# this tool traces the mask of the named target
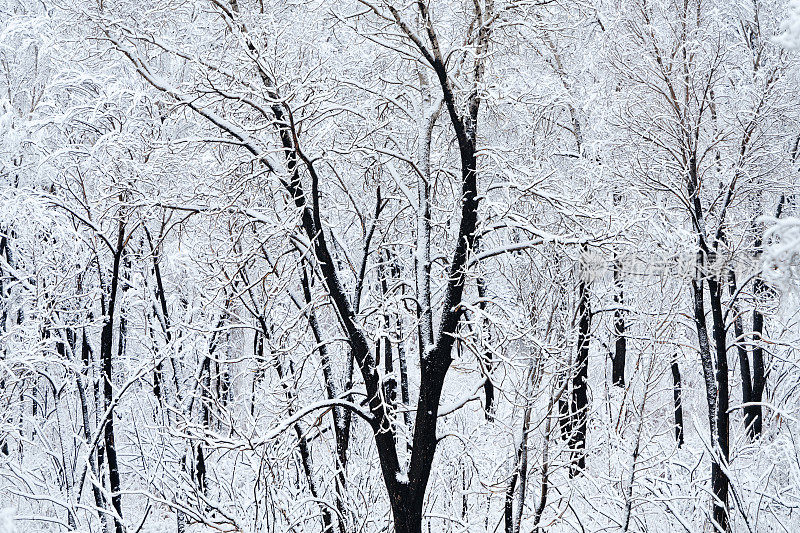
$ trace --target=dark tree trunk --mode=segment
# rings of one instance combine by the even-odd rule
[[[381,342],[383,344],[384,382],[383,392],[387,402],[392,410],[396,409],[397,391],[398,384],[394,372],[393,350],[389,334],[391,330],[390,314],[388,309],[386,309],[386,303],[389,296],[389,287],[387,277],[388,271],[386,267],[390,260],[390,253],[387,251],[385,256],[379,264],[378,272],[379,278],[380,290],[382,297],[384,308],[383,314],[384,334],[377,344],[375,349],[380,350]],[[380,353],[376,353],[376,362],[380,363]]]
[[[621,387],[625,387],[625,374],[627,343],[625,333],[625,322],[623,309],[621,308],[624,302],[624,297],[622,275],[622,264],[616,251],[614,252],[613,271],[614,293],[613,298],[614,304],[614,335],[615,339],[614,348],[614,352],[612,360],[612,384]],[[614,195],[614,205],[621,203],[621,198],[616,192]]]
[[[212,399],[212,370],[211,363],[219,343],[219,333],[225,322],[225,310],[219,319],[209,344],[208,353],[202,360],[199,374],[200,376],[200,404],[201,414],[200,418],[206,427],[211,427],[212,423],[211,410],[214,403]],[[228,307],[226,302],[226,311]]]
[[[398,368],[400,380],[399,386],[400,390],[400,397],[404,408],[403,413],[404,422],[407,429],[411,430],[411,414],[408,409],[410,402],[410,398],[408,374],[407,360],[403,332],[402,318],[399,313],[396,317],[395,327],[396,337],[398,340]],[[396,255],[394,255],[391,265],[391,269],[394,279],[399,280],[401,273],[400,267]]]
[[[337,455],[341,464],[346,468],[348,457],[349,446],[352,423],[352,411],[348,409],[343,409],[341,414],[342,418],[341,425],[340,437],[337,443]],[[344,386],[344,391],[350,391],[353,386],[353,380],[355,359],[351,348],[347,350]],[[348,401],[352,401],[353,397],[350,393],[344,398]]]
[[[0,305],[0,335],[6,331],[7,315],[8,310],[6,304]],[[5,256],[9,265],[11,265],[10,259],[10,255],[8,251],[8,243],[6,235],[5,236],[0,237],[0,256]],[[2,269],[0,269],[0,302],[6,302],[5,276]],[[3,352],[0,352],[0,354],[4,354],[6,348],[3,348]]]
[[[590,340],[591,316],[591,311],[589,299],[588,283],[585,279],[581,279],[578,288],[579,297],[578,306],[579,325],[578,329],[576,370],[573,376],[572,385],[572,395],[570,405],[570,415],[574,421],[569,443],[572,459],[571,476],[578,475],[585,467],[587,427],[588,395],[588,360]]]
[[[305,304],[307,308],[306,317],[319,353],[327,399],[334,399],[337,395],[333,378],[330,358],[327,345],[323,340],[323,336],[317,318],[316,312],[312,305],[311,287],[307,267],[305,263],[302,268],[301,283]],[[332,425],[336,446],[336,479],[335,483],[336,499],[336,506],[339,513],[338,519],[339,530],[343,533],[345,528],[343,522],[348,514],[343,495],[346,489],[346,467],[347,463],[346,446],[342,443],[344,436],[350,433],[343,427],[345,410],[335,406],[331,411],[333,424]],[[259,346],[259,360],[263,355],[263,336],[262,334]]]
[[[4,280],[6,279],[1,268],[0,271],[0,337],[6,332],[7,314],[5,287]],[[0,436],[0,453],[6,456],[9,455],[7,436],[4,434]],[[7,255],[8,244],[6,235],[0,238],[0,256]],[[0,350],[0,359],[4,359],[6,350],[5,345]],[[0,380],[0,390],[6,390],[6,385],[5,380]]]
[[[504,533],[514,533],[513,511],[514,495],[518,478],[518,469],[515,469],[512,473],[511,479],[507,488],[504,501]]]
[[[201,493],[205,494],[206,490],[206,474],[205,457],[203,448],[199,443],[196,447],[196,459],[195,469],[197,485]]]
[[[102,413],[103,409],[103,402],[101,401],[100,380],[94,378],[92,381],[93,385],[92,389],[95,411],[97,427],[103,427]],[[105,486],[106,482],[104,473],[105,465],[105,447],[104,440],[100,439],[96,447],[96,454],[95,461],[97,465],[97,473],[100,483]],[[87,368],[94,362],[95,355],[87,338],[86,328],[83,328],[82,360]],[[88,319],[93,320],[91,312]],[[102,381],[102,374],[100,378]]]
[[[82,427],[83,437],[88,445],[91,441],[92,430],[89,417],[88,402],[84,386],[80,375],[76,375],[76,383],[81,405]],[[104,516],[102,511],[106,509],[101,490],[95,483],[92,483],[92,492],[99,520],[104,523]],[[93,475],[97,476],[99,482],[102,483],[103,477],[98,469],[97,458],[95,454],[90,452],[88,458],[89,462],[89,466]]]
[[[698,174],[696,152],[690,152],[689,157],[687,191],[691,200],[692,225],[698,237],[697,274],[698,278],[692,279],[692,285],[694,300],[694,312],[707,395],[711,440],[715,448],[712,459],[713,520],[716,526],[727,532],[728,522],[727,505],[728,481],[721,464],[727,464],[729,453],[728,374],[726,332],[722,310],[722,287],[724,280],[717,278],[714,273],[708,274],[705,270],[706,264],[713,264],[718,244],[724,237],[723,226],[721,222],[711,246],[707,243],[707,237],[704,227],[704,215],[700,195],[700,180]],[[703,279],[708,283],[712,316],[712,333],[715,343],[715,361],[711,354],[706,322],[703,292]],[[729,189],[725,202],[726,207],[732,197],[732,189]],[[714,374],[714,362],[716,362],[716,374]]]
[[[87,336],[86,330],[85,326],[82,330],[81,358],[85,370],[88,368],[91,362],[91,347],[88,341]],[[92,320],[91,314],[88,320]]]
[[[113,263],[111,277],[111,284],[105,320],[101,333],[101,344],[100,348],[102,368],[104,405],[107,410],[113,403],[113,334],[118,291],[120,280],[120,271],[124,242],[124,224],[120,222],[118,226],[117,246],[113,253]],[[114,519],[116,533],[123,533],[119,469],[116,450],[113,412],[105,421],[104,429],[105,453],[107,460],[112,504],[117,515]]]
[[[724,532],[728,530],[728,516],[727,503],[729,487],[729,481],[721,465],[727,465],[729,458],[729,412],[728,369],[727,354],[726,331],[721,299],[722,289],[720,282],[712,275],[708,280],[713,327],[712,328],[716,351],[716,373],[718,393],[718,400],[716,417],[719,460],[712,469],[712,486],[715,499],[713,516],[715,521]]]
[[[712,443],[716,443],[718,430],[717,421],[717,377],[714,373],[714,361],[711,355],[705,315],[705,308],[703,290],[703,280],[692,280],[694,304],[694,317],[698,335],[699,349],[703,370],[708,408],[709,425]],[[712,456],[712,487],[715,497],[718,497],[718,491],[721,487],[720,478],[722,472],[717,453]],[[714,520],[718,523],[718,519],[726,510],[722,507],[722,512],[718,514],[718,506],[715,501],[714,506]],[[698,257],[698,271],[702,271],[703,263],[701,253]]]
[[[158,307],[154,307],[155,314],[158,318],[165,336],[167,346],[171,345],[172,333],[169,318],[169,314],[160,266],[158,252],[148,229],[144,226],[145,233],[152,255],[153,271],[156,282],[156,298]],[[163,365],[161,357],[158,357],[154,368],[153,377],[153,392],[160,404],[163,400]]]
[[[258,387],[265,375],[263,367],[261,363],[263,360],[263,336],[257,331],[256,331],[253,338],[253,354],[256,367],[254,371],[251,386],[250,411],[250,415],[255,417],[256,393]]]
[[[671,362],[671,368],[673,381],[674,413],[675,438],[679,448],[684,444],[684,427],[683,420],[682,397],[682,389],[680,369],[676,358]]]
[[[483,351],[483,359],[481,363],[486,376],[486,380],[484,385],[485,403],[484,407],[486,420],[490,422],[494,420],[494,406],[495,388],[491,379],[492,361],[491,352],[487,349]],[[486,289],[484,277],[478,278],[477,286],[479,298],[479,310],[484,311],[486,307]],[[490,341],[489,323],[484,317],[481,318],[486,334],[486,342]]]
[[[612,383],[619,387],[625,387],[625,370],[627,346],[626,337],[624,334],[625,330],[625,322],[621,311],[615,310],[615,352],[612,364]]]
[[[764,333],[764,316],[758,307],[769,290],[760,276],[755,279],[753,290],[755,298],[755,302],[752,314],[753,336],[752,343],[752,356],[753,360],[752,377],[752,405],[748,406],[745,411],[748,417],[750,434],[752,439],[759,438],[762,433],[763,423],[762,404],[766,381],[766,372],[762,342]],[[784,207],[787,202],[794,204],[794,196],[788,198],[782,194],[776,209],[775,217],[780,218],[783,213]],[[754,244],[756,260],[760,259],[763,243],[759,236]],[[798,155],[798,144],[794,146],[793,159]],[[800,142],[800,136],[798,136],[798,142]]]
[[[761,437],[763,424],[762,405],[763,397],[766,383],[765,364],[762,345],[761,344],[764,331],[764,316],[756,307],[753,311],[753,346],[752,350],[753,358],[753,376],[752,399],[753,405],[749,406],[749,412],[751,423],[749,424],[751,437],[756,438]],[[757,297],[763,293],[764,289],[763,279],[759,278],[755,280],[755,290]]]
[[[200,375],[200,383],[201,387],[200,398],[200,418],[207,429],[211,427],[211,415],[210,411],[212,403],[211,394],[211,357],[213,354],[213,345],[212,345],[207,356],[203,360],[201,364]]]
[[[92,357],[91,349],[84,326],[81,333],[81,342],[80,355],[82,363],[81,372],[75,376],[76,386],[79,395],[83,437],[87,444],[91,443],[92,428],[89,415],[89,404],[83,379],[89,375],[89,365]],[[96,483],[92,483],[92,492],[98,518],[103,525],[103,531],[107,533],[108,529],[103,512],[106,508],[106,503],[101,490]],[[90,450],[88,458],[89,467],[92,473],[97,479],[99,484],[103,484],[102,470],[98,463],[99,452],[94,453]],[[76,498],[80,503],[80,493]],[[80,291],[80,279],[79,281],[79,293]],[[89,319],[93,318],[90,313]],[[73,333],[73,338],[77,336]]]
[[[520,533],[520,522],[525,503],[528,469],[528,436],[530,428],[531,407],[528,403],[523,409],[523,418],[520,439],[516,447],[514,468],[505,496],[504,512],[505,528],[505,533]]]
[[[733,325],[740,368],[742,395],[742,403],[747,404],[753,402],[753,382],[751,374],[751,369],[748,351],[745,341],[743,319],[742,315],[739,311],[735,301],[731,301],[731,309],[735,314]],[[750,434],[752,434],[753,416],[752,406],[746,405],[743,410],[745,426]],[[728,285],[731,298],[735,297],[737,290],[736,275],[731,267],[728,277]]]

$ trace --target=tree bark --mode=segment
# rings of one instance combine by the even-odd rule
[[[118,291],[120,280],[120,269],[124,245],[124,236],[125,226],[123,222],[118,223],[117,247],[113,252],[113,263],[111,275],[111,283],[105,319],[101,334],[101,355],[103,386],[103,396],[106,410],[112,405],[113,397],[113,332]],[[110,489],[113,507],[116,513],[114,520],[116,533],[123,533],[122,512],[120,488],[120,477],[116,449],[114,426],[114,417],[112,412],[105,422],[104,429],[105,453],[108,465]]]
[[[160,267],[158,256],[150,234],[146,226],[144,226],[145,233],[148,241],[152,256],[154,274],[156,282],[156,297],[159,307],[154,306],[155,313],[158,318],[164,332],[166,343],[169,347],[172,339],[172,334],[169,319],[168,310]],[[163,400],[162,393],[163,381],[163,364],[160,357],[155,365],[153,375],[153,393],[160,404]]]
[[[749,415],[748,424],[751,439],[756,439],[761,436],[763,427],[763,414],[762,402],[766,384],[766,372],[763,348],[762,344],[764,332],[764,315],[759,309],[760,301],[767,295],[768,289],[762,277],[758,276],[754,281],[753,291],[755,300],[752,316],[753,335],[752,344],[752,356],[753,360],[752,375],[752,404],[744,411]],[[791,203],[792,199],[781,194],[776,210],[775,218],[780,218],[787,200]],[[756,260],[761,257],[763,243],[759,236],[754,244]],[[798,155],[798,144],[796,143],[794,148],[793,159]],[[800,143],[800,134],[797,138],[797,142]]]
[[[716,351],[716,373],[718,392],[718,399],[716,419],[717,429],[717,441],[720,457],[712,471],[712,482],[715,499],[713,516],[715,521],[723,531],[728,531],[728,519],[727,502],[729,486],[729,481],[721,465],[727,465],[729,458],[729,400],[726,331],[721,301],[722,289],[720,282],[712,274],[708,280],[713,327],[712,328]]]
[[[753,360],[753,375],[752,398],[753,405],[749,406],[750,421],[749,425],[751,437],[755,439],[761,436],[763,425],[762,403],[766,382],[765,364],[762,345],[761,344],[764,332],[764,315],[755,307],[752,314],[753,328],[753,346],[752,350]],[[765,286],[762,278],[757,278],[754,283],[754,291],[756,295],[756,299],[765,292]]]
[[[613,298],[615,304],[614,315],[614,325],[615,349],[612,361],[612,384],[620,387],[625,387],[625,368],[626,362],[627,342],[625,334],[625,321],[623,311],[621,307],[623,303],[623,289],[621,277],[621,264],[615,252],[613,272],[613,276],[615,287],[615,292]]]
[[[520,436],[515,451],[515,460],[508,488],[505,497],[505,533],[519,533],[520,529],[521,519],[525,501],[527,485],[528,461],[528,434],[530,430],[530,421],[532,409],[530,404],[526,404],[523,410],[523,421]],[[529,382],[529,389],[533,388]]]
[[[578,312],[579,322],[577,342],[577,352],[576,369],[572,381],[572,395],[570,405],[570,415],[573,420],[573,424],[569,442],[571,453],[571,463],[570,476],[577,476],[585,467],[587,428],[588,396],[588,359],[590,342],[591,310],[589,299],[588,280],[581,278],[578,287]]]
[[[742,403],[747,404],[753,402],[753,380],[751,374],[751,369],[748,351],[745,341],[743,318],[735,301],[731,301],[730,307],[734,314],[734,332],[736,340],[736,345],[740,368],[742,395]],[[753,415],[752,406],[746,405],[743,410],[744,414],[744,420],[748,433],[752,435]],[[737,286],[735,272],[730,267],[728,277],[728,285],[731,298],[735,297],[737,290]]]
[[[488,348],[483,351],[481,366],[485,374],[486,378],[484,385],[485,404],[484,407],[486,420],[490,422],[494,420],[494,406],[495,388],[491,379],[492,361],[491,351]],[[485,281],[483,277],[478,277],[477,285],[479,300],[479,310],[484,311],[487,303],[485,298],[487,298]],[[486,336],[485,343],[490,341],[489,323],[484,317],[480,317],[486,332]]]
[[[336,506],[339,513],[339,528],[342,532],[345,528],[342,519],[347,516],[347,510],[344,503],[344,495],[346,488],[346,479],[345,472],[347,464],[347,445],[343,440],[349,437],[349,427],[344,426],[352,419],[346,419],[344,415],[347,410],[334,407],[332,411],[333,429],[336,447],[335,461],[336,465],[336,479],[335,483],[336,499]],[[306,315],[308,323],[317,346],[323,373],[327,398],[334,399],[337,395],[334,384],[329,353],[327,344],[323,342],[321,330],[317,319],[316,312],[312,305],[311,288],[307,269],[303,265],[301,279],[301,283],[304,299],[307,309]],[[260,349],[263,354],[263,334]]]
[[[682,397],[682,387],[680,370],[677,359],[673,359],[671,366],[671,370],[673,381],[674,413],[675,437],[678,447],[681,447],[684,443],[684,427],[683,420]]]
[[[625,334],[625,324],[624,313],[621,307],[624,302],[624,294],[622,276],[622,264],[617,251],[614,251],[613,268],[613,282],[615,287],[613,296],[614,306],[614,325],[615,349],[612,361],[612,384],[621,387],[625,387],[625,368],[626,362],[627,342]],[[613,202],[615,206],[619,206],[622,200],[621,194],[615,192],[612,197]]]

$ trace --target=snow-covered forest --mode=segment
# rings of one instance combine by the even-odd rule
[[[0,0],[0,532],[154,533],[723,532],[800,532],[800,1],[786,0],[27,0]]]

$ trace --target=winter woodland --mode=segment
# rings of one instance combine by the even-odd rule
[[[800,2],[793,0],[0,0],[0,532],[154,533],[743,532],[800,532]]]

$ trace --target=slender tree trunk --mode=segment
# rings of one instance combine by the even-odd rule
[[[613,296],[614,306],[614,333],[615,341],[614,345],[615,349],[612,361],[612,383],[617,386],[621,387],[625,387],[625,370],[626,362],[627,342],[625,334],[625,324],[624,313],[621,307],[624,302],[624,290],[622,276],[622,264],[617,251],[614,251],[613,268],[612,272],[615,291]],[[616,207],[622,202],[622,196],[616,192],[613,195],[613,202]]]
[[[706,388],[706,395],[708,406],[708,414],[712,447],[716,448],[718,443],[717,404],[717,377],[714,373],[714,360],[712,359],[705,315],[705,308],[703,290],[703,281],[701,277],[692,281],[695,320],[698,336],[700,354]],[[721,480],[722,472],[718,454],[714,453],[712,457],[712,489],[715,498],[719,499],[719,492],[722,487]],[[714,513],[713,520],[719,524],[719,519],[725,514],[725,508],[720,506],[715,499],[713,506]],[[698,274],[701,270],[703,262],[699,254]]]
[[[761,436],[763,424],[762,404],[766,381],[765,364],[762,345],[761,344],[764,332],[764,315],[755,307],[752,314],[753,328],[753,346],[752,350],[753,358],[753,376],[752,399],[753,405],[750,406],[750,415],[752,422],[750,425],[750,433],[752,438],[757,438]],[[757,300],[765,291],[764,281],[760,278],[757,278],[754,283],[754,290]]]
[[[616,291],[613,297],[615,305],[614,316],[614,322],[615,350],[612,362],[612,383],[619,387],[625,387],[625,368],[626,362],[627,342],[625,334],[625,321],[623,312],[620,307],[623,303],[623,290],[621,276],[621,264],[616,258],[616,252],[615,254],[613,275],[616,288]]]
[[[6,262],[11,266],[7,237],[4,235],[0,237],[0,256],[5,256]],[[5,304],[0,309],[0,334],[6,333],[7,323],[7,318],[8,310]],[[0,302],[6,299],[5,279],[6,279],[2,269],[0,269]],[[3,347],[0,355],[5,356],[5,347]],[[0,383],[0,385],[4,385],[4,383]],[[0,233],[4,233],[4,231],[0,232]]]
[[[534,528],[533,533],[539,533],[541,528],[540,524],[547,502],[549,487],[550,462],[549,457],[550,443],[552,428],[553,412],[556,404],[564,394],[568,387],[568,383],[566,380],[561,386],[558,391],[551,395],[549,402],[545,426],[545,439],[543,444],[541,478],[541,487],[539,500],[535,510],[533,518]]]
[[[0,337],[4,336],[7,326],[7,320],[8,310],[6,305],[0,305]],[[0,436],[0,455],[9,456],[9,449],[7,439],[6,433]],[[9,261],[8,256],[8,244],[7,237],[4,235],[0,237],[0,256],[6,256],[6,261]],[[0,268],[0,302],[6,301],[5,276]],[[5,344],[0,348],[0,360],[6,359],[6,349]],[[0,381],[0,390],[6,390],[6,383],[4,379]]]
[[[160,267],[159,260],[149,232],[145,225],[145,230],[152,256],[154,274],[156,282],[156,299],[158,303],[158,307],[154,306],[155,313],[158,318],[164,332],[166,343],[169,348],[172,334],[169,321],[167,304]],[[153,392],[160,404],[163,400],[162,396],[163,376],[163,363],[159,356],[154,368],[153,379]]]
[[[673,381],[674,413],[675,438],[679,448],[684,444],[684,427],[683,420],[682,397],[682,387],[680,370],[677,359],[673,359],[671,363],[671,370]]]
[[[337,442],[337,454],[342,467],[346,469],[352,423],[352,411],[348,409],[343,409],[341,415],[340,439]],[[346,356],[344,387],[344,391],[349,391],[353,388],[354,376],[354,366],[355,360],[352,348],[348,348]],[[344,398],[348,401],[352,401],[352,394],[347,394]]]
[[[515,451],[515,462],[505,497],[505,533],[519,533],[522,514],[526,497],[528,462],[528,434],[530,430],[531,406],[527,403],[523,411],[523,421],[521,431]]]
[[[491,379],[492,361],[492,355],[488,348],[483,351],[483,358],[481,362],[482,369],[487,377],[484,385],[485,403],[485,416],[487,421],[494,421],[494,406],[495,388]],[[483,277],[478,277],[477,285],[479,300],[479,310],[484,311],[486,307],[486,300],[487,296],[486,291],[485,281]],[[481,318],[486,335],[485,342],[490,342],[489,322],[483,317]]]
[[[710,276],[708,280],[713,327],[712,328],[716,351],[716,373],[718,392],[718,399],[716,419],[717,427],[717,441],[720,457],[718,466],[712,474],[713,491],[716,499],[714,507],[714,519],[723,531],[727,531],[728,525],[728,519],[727,504],[729,485],[727,476],[720,465],[727,465],[729,458],[729,400],[726,331],[721,299],[722,293],[722,288],[720,283],[714,276]]]
[[[749,426],[751,439],[755,439],[761,437],[763,426],[763,410],[760,404],[763,400],[766,382],[765,362],[762,342],[764,333],[764,315],[759,309],[759,305],[768,290],[762,277],[758,276],[754,281],[753,291],[755,298],[755,302],[752,314],[753,336],[752,343],[752,356],[753,360],[752,377],[752,405],[747,408],[751,422]],[[785,195],[781,195],[776,210],[775,218],[780,218],[783,213],[784,207],[787,202],[793,203],[793,197],[787,199]],[[759,236],[754,244],[756,261],[761,257],[763,243]],[[793,160],[797,158],[800,135],[794,148]]]
[[[263,337],[259,331],[255,331],[253,338],[253,356],[256,367],[253,373],[253,377],[251,385],[250,412],[251,417],[255,417],[256,395],[258,386],[264,378],[265,374],[262,364],[263,358]]]
[[[92,428],[89,415],[89,405],[84,384],[84,378],[88,376],[88,366],[90,358],[90,348],[84,327],[82,331],[81,348],[81,372],[75,374],[75,380],[79,398],[82,424],[82,435],[88,446],[91,442]],[[104,533],[109,533],[109,532],[103,511],[106,509],[104,499],[101,491],[97,484],[92,483],[92,493],[97,511],[98,518],[102,524]],[[92,475],[97,478],[98,483],[102,483],[103,478],[98,468],[97,457],[93,451],[89,450],[88,458],[89,466]],[[78,501],[80,501],[80,492],[77,496]],[[77,337],[73,331],[73,338]]]
[[[574,421],[573,431],[571,432],[569,444],[572,451],[572,466],[569,475],[574,476],[580,473],[585,467],[587,428],[588,396],[588,359],[590,342],[591,314],[588,283],[587,279],[581,279],[578,288],[579,295],[578,308],[579,326],[578,330],[576,370],[573,376],[572,387],[572,396],[570,404],[570,414]]]
[[[645,412],[650,390],[647,384],[650,382],[650,376],[648,376],[645,383],[645,389],[639,411],[639,419],[637,425],[634,447],[632,452],[630,469],[624,493],[625,505],[622,531],[625,533],[629,532],[631,515],[633,503],[633,492],[638,462],[640,456],[642,433],[645,421]]]
[[[418,205],[417,220],[417,248],[415,257],[418,310],[418,336],[420,349],[419,353],[423,354],[428,348],[433,346],[434,339],[433,324],[433,313],[431,303],[431,283],[430,236],[431,232],[430,213],[430,157],[432,130],[439,114],[438,110],[439,106],[434,109],[425,73],[420,73],[420,81],[423,95],[421,105],[423,118],[420,122],[418,137],[419,174],[417,178]]]
[[[333,426],[336,448],[336,478],[335,485],[337,510],[339,511],[339,531],[344,531],[345,527],[342,521],[348,514],[344,501],[344,495],[346,491],[346,473],[347,457],[346,453],[347,447],[343,442],[344,436],[348,434],[343,425],[345,421],[344,414],[345,409],[334,407],[332,411]],[[327,344],[323,341],[322,334],[312,302],[311,290],[307,268],[304,266],[302,270],[301,283],[304,299],[307,309],[306,315],[313,337],[316,342],[322,368],[327,398],[334,399],[337,395],[335,388],[328,348]],[[261,350],[263,354],[263,336],[262,334]]]
[[[112,404],[113,398],[113,333],[118,292],[120,280],[120,270],[123,251],[125,226],[121,221],[118,226],[117,246],[113,253],[113,263],[111,277],[111,284],[105,320],[101,334],[101,353],[104,405],[107,410]],[[112,413],[105,422],[104,429],[105,453],[108,465],[110,489],[113,507],[116,513],[114,520],[116,533],[123,533],[121,497],[120,490],[120,478],[116,447],[114,427],[114,417]]]
[[[101,398],[100,393],[100,380],[95,377],[91,380],[92,384],[92,396],[95,409],[95,422],[97,427],[104,427],[102,418],[103,407],[104,403]],[[97,475],[99,483],[106,488],[105,463],[105,445],[102,438],[97,444],[95,454],[95,462],[97,466]],[[83,363],[88,375],[88,370],[90,366],[94,361],[95,356],[87,337],[86,328],[84,327],[82,333],[82,343],[81,354]],[[102,517],[104,529],[108,531],[109,527],[107,522],[108,516],[106,515]],[[91,312],[88,319],[93,320]]]
[[[696,274],[692,282],[695,321],[698,335],[699,349],[705,382],[711,438],[711,445],[715,448],[712,458],[712,468],[713,516],[714,526],[727,531],[727,504],[728,482],[721,465],[727,462],[728,454],[728,375],[726,333],[721,303],[722,287],[720,280],[713,274],[709,275],[705,272],[706,260],[714,259],[715,253],[707,243],[703,210],[699,193],[700,181],[698,175],[696,153],[690,140],[689,142],[687,191],[691,200],[691,212],[693,226],[697,234],[698,242]],[[704,278],[708,281],[716,361],[712,358],[705,315],[703,288]],[[715,249],[723,234],[721,225],[711,246]],[[727,203],[731,196],[729,188]],[[717,366],[715,375],[714,368],[715,361]]]
[[[205,356],[201,364],[200,375],[201,392],[200,393],[200,405],[201,419],[206,427],[210,428],[211,424],[211,415],[210,411],[211,399],[211,358],[214,346],[212,345],[207,356]]]
[[[751,369],[748,351],[745,341],[743,318],[735,301],[731,301],[731,309],[734,314],[734,332],[736,340],[736,345],[740,368],[742,395],[742,402],[746,404],[753,402],[753,382],[751,374]],[[745,406],[743,410],[745,426],[752,436],[753,414],[752,406]],[[735,297],[737,290],[737,286],[735,272],[730,267],[728,277],[728,287],[731,298]]]
[[[76,384],[79,396],[82,420],[82,427],[83,437],[87,444],[91,442],[91,428],[89,416],[87,399],[84,386],[80,375],[76,375]],[[109,533],[103,512],[105,508],[104,500],[100,489],[93,481],[92,486],[92,492],[95,506],[97,510],[98,518],[103,526],[104,533]],[[97,478],[98,483],[102,483],[103,477],[99,473],[96,457],[95,453],[90,450],[88,458],[90,471],[92,475]]]

